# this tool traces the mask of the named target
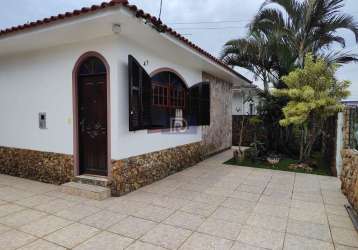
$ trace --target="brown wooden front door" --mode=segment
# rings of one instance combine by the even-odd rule
[[[96,75],[78,76],[78,113],[79,149],[79,164],[80,174],[107,175],[108,154],[107,129],[107,89],[106,74],[98,74]]]

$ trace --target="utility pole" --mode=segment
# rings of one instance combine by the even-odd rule
[[[158,18],[160,22],[161,20],[162,8],[163,0],[160,1],[160,6],[159,17]]]

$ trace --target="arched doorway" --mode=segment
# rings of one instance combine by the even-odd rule
[[[75,138],[75,162],[77,169],[76,174],[86,174],[107,176],[108,172],[109,156],[108,123],[108,107],[107,103],[108,91],[108,74],[109,70],[107,64],[103,58],[95,53],[88,53],[81,57],[76,65],[74,73],[75,81]]]

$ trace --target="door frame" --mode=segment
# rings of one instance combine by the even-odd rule
[[[74,172],[74,176],[78,176],[80,173],[79,140],[79,127],[78,120],[79,122],[78,101],[78,71],[79,67],[84,61],[90,57],[95,57],[102,61],[106,68],[106,73],[107,95],[107,176],[110,177],[112,176],[111,169],[112,169],[111,160],[111,120],[110,84],[110,67],[107,61],[104,56],[97,52],[93,51],[89,51],[81,55],[77,60],[73,69],[72,74],[72,83],[73,117],[73,150]]]

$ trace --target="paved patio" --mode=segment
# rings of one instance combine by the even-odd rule
[[[220,164],[231,156],[231,152],[226,152],[209,159],[193,167],[122,197],[99,201],[88,200],[60,193],[56,186],[3,175],[0,175],[0,248],[4,250],[11,249],[33,250],[52,249],[100,250],[107,249],[143,249],[147,250],[164,249],[291,249],[358,249],[358,237],[343,206],[347,201],[340,191],[340,181],[336,178],[241,167],[227,166]]]

